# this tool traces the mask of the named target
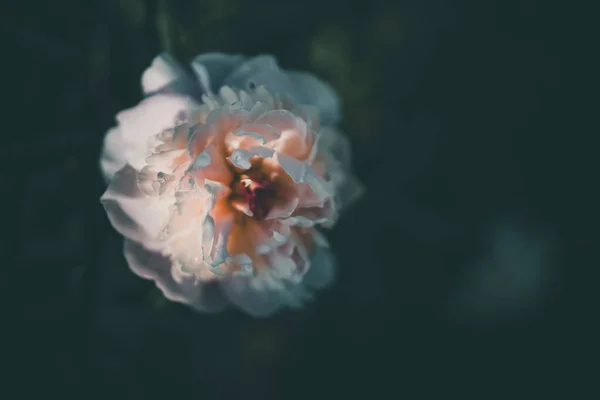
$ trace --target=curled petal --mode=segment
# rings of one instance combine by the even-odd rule
[[[252,165],[251,160],[254,157],[266,158],[270,158],[274,156],[275,152],[271,149],[264,147],[260,146],[256,146],[249,149],[237,149],[233,151],[231,155],[228,159],[232,165],[240,169],[245,170],[249,169]]]
[[[216,270],[217,275],[223,273],[220,266],[228,261],[229,255],[227,251],[227,244],[233,222],[233,215],[229,213],[226,217],[216,218],[209,213],[207,213],[203,225],[202,239],[203,247],[203,262],[212,270]]]
[[[219,150],[214,145],[210,145],[193,160],[188,169],[188,177],[194,179],[195,184],[199,185],[203,185],[205,180],[215,181],[226,185],[230,184],[233,178],[232,174],[223,157],[219,154]]]
[[[239,127],[243,121],[243,118],[248,114],[241,111],[235,111],[228,107],[224,107],[210,113],[205,124],[198,124],[189,129],[187,141],[187,149],[190,156],[195,157],[203,151],[208,145],[213,144],[218,147],[222,147],[225,136]]]
[[[185,149],[187,141],[187,136],[191,127],[190,123],[181,123],[171,129],[167,129],[153,137],[149,141],[149,147],[154,149],[155,152],[160,152],[178,149]]]
[[[240,148],[243,149],[247,149],[250,147],[262,146],[280,137],[280,133],[271,126],[266,124],[261,124],[251,123],[242,125],[242,127],[232,132],[226,136],[225,140],[228,147],[233,150]]]

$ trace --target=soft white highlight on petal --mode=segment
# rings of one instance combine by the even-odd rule
[[[141,82],[144,95],[149,96],[159,94],[177,94],[189,96],[198,99],[201,95],[201,90],[192,73],[186,71],[169,53],[162,53],[153,59],[151,65],[144,71]]]
[[[181,68],[173,58],[168,53],[163,53],[154,58],[149,68],[145,70],[142,76],[142,87],[145,94],[159,91],[172,84],[183,76],[183,72]]]
[[[140,171],[146,164],[148,140],[153,136],[168,128],[173,127],[179,115],[186,110],[188,104],[185,97],[173,95],[156,95],[144,100],[135,107],[121,112],[117,116],[118,126],[109,130],[105,140],[100,162],[102,171],[106,180],[110,181],[116,171],[128,164]]]
[[[126,158],[127,160],[125,145],[118,127],[114,127],[109,130],[106,135],[104,141],[104,145],[100,162],[100,167],[106,181],[109,182],[113,175],[127,163]]]

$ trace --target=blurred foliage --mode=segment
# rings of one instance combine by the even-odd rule
[[[339,0],[268,1],[216,0],[54,0],[22,0],[0,14],[7,83],[5,96],[14,108],[7,116],[0,159],[5,169],[2,198],[8,202],[4,222],[17,228],[1,244],[8,255],[3,281],[17,283],[7,291],[10,314],[20,321],[7,330],[14,346],[7,359],[19,376],[35,376],[35,385],[20,388],[21,393],[41,391],[85,399],[108,396],[122,398],[280,399],[411,396],[409,388],[428,392],[437,380],[455,380],[455,385],[469,387],[477,380],[479,367],[463,374],[456,371],[455,361],[487,366],[505,363],[528,371],[544,363],[545,345],[570,312],[558,306],[560,283],[536,313],[475,327],[457,324],[442,313],[464,266],[480,255],[480,233],[490,218],[511,212],[551,231],[574,230],[574,216],[559,212],[571,201],[568,189],[556,190],[562,183],[570,189],[584,178],[570,178],[549,149],[559,149],[571,125],[557,99],[570,97],[559,91],[564,74],[560,54],[571,46],[552,21],[563,9],[538,1],[502,2],[388,1],[350,2]],[[104,188],[97,166],[103,135],[114,123],[114,114],[140,101],[140,76],[157,52],[170,50],[182,63],[205,51],[276,55],[283,67],[311,71],[331,82],[343,98],[344,128],[354,146],[354,171],[368,186],[367,194],[329,235],[341,266],[338,283],[304,311],[287,311],[267,320],[254,320],[233,310],[217,315],[199,315],[181,305],[167,302],[151,284],[132,275],[122,259],[122,240],[109,226],[98,200]],[[557,243],[568,246],[568,239],[559,236]]]

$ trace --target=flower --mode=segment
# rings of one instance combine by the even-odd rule
[[[341,209],[360,193],[361,187],[349,173],[349,147],[343,136],[330,126],[321,126],[319,107],[296,104],[294,92],[272,93],[263,85],[247,91],[222,85],[217,94],[207,91],[198,104],[191,95],[162,91],[164,87],[136,108],[118,116],[120,133],[129,132],[131,142],[145,140],[150,151],[138,152],[138,146],[113,147],[108,143],[103,156],[111,161],[124,159],[128,162],[114,174],[107,190],[101,200],[112,224],[125,238],[125,256],[131,269],[141,277],[154,280],[168,299],[188,304],[200,311],[219,311],[230,302],[254,316],[269,315],[283,306],[301,307],[314,291],[326,287],[333,279],[333,258],[325,238],[317,228],[333,226]],[[163,109],[150,107],[149,101],[162,105]],[[114,135],[114,129],[107,134],[107,143]],[[170,125],[168,115],[177,116]],[[171,80],[172,88],[181,83]],[[145,87],[149,87],[147,71]]]
[[[171,127],[178,120],[185,119],[187,99],[192,98],[199,102],[203,94],[216,94],[222,86],[228,86],[237,90],[253,91],[259,86],[263,86],[271,93],[285,93],[289,100],[297,104],[308,104],[319,108],[321,124],[332,125],[340,118],[340,105],[334,90],[326,83],[307,72],[287,71],[280,68],[273,56],[265,55],[249,58],[239,55],[231,55],[220,53],[207,53],[195,57],[191,64],[191,73],[187,71],[168,54],[164,53],[156,57],[142,76],[142,88],[146,98],[138,105],[117,115],[118,126],[109,131],[105,140],[101,163],[101,168],[106,180],[110,181],[113,175],[128,163],[135,167],[142,167],[144,154],[148,138],[161,130]]]

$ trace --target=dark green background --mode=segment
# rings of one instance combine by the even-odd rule
[[[590,217],[595,203],[584,190],[597,184],[591,160],[596,150],[584,141],[597,132],[584,123],[595,111],[585,99],[587,62],[577,57],[593,53],[598,47],[586,45],[589,13],[565,2],[515,1],[370,0],[358,3],[339,0],[270,1],[222,0],[25,1],[5,3],[0,16],[4,102],[0,159],[2,164],[3,278],[5,294],[8,378],[18,391],[2,398],[190,398],[207,399],[442,398],[474,394],[482,400],[507,388],[514,399],[527,382],[539,390],[566,379],[552,377],[572,364],[564,358],[588,354],[586,325],[598,312],[586,313],[593,292],[576,271],[599,264],[597,256],[584,250],[597,234]],[[181,305],[165,303],[152,284],[132,275],[121,256],[121,238],[111,229],[98,200],[104,188],[97,164],[103,135],[113,123],[115,113],[140,101],[140,74],[160,50],[169,50],[183,62],[205,51],[275,54],[285,68],[309,70],[330,81],[343,98],[343,126],[354,147],[354,171],[367,186],[366,196],[347,213],[329,236],[339,260],[340,274],[337,284],[303,312],[286,311],[271,319],[255,320],[232,310],[215,316],[199,315]],[[463,267],[482,253],[482,234],[491,220],[509,214],[554,235],[559,276],[541,308],[516,318],[494,319],[484,324],[467,324],[448,319],[444,310]],[[576,286],[578,298],[568,296]]]

